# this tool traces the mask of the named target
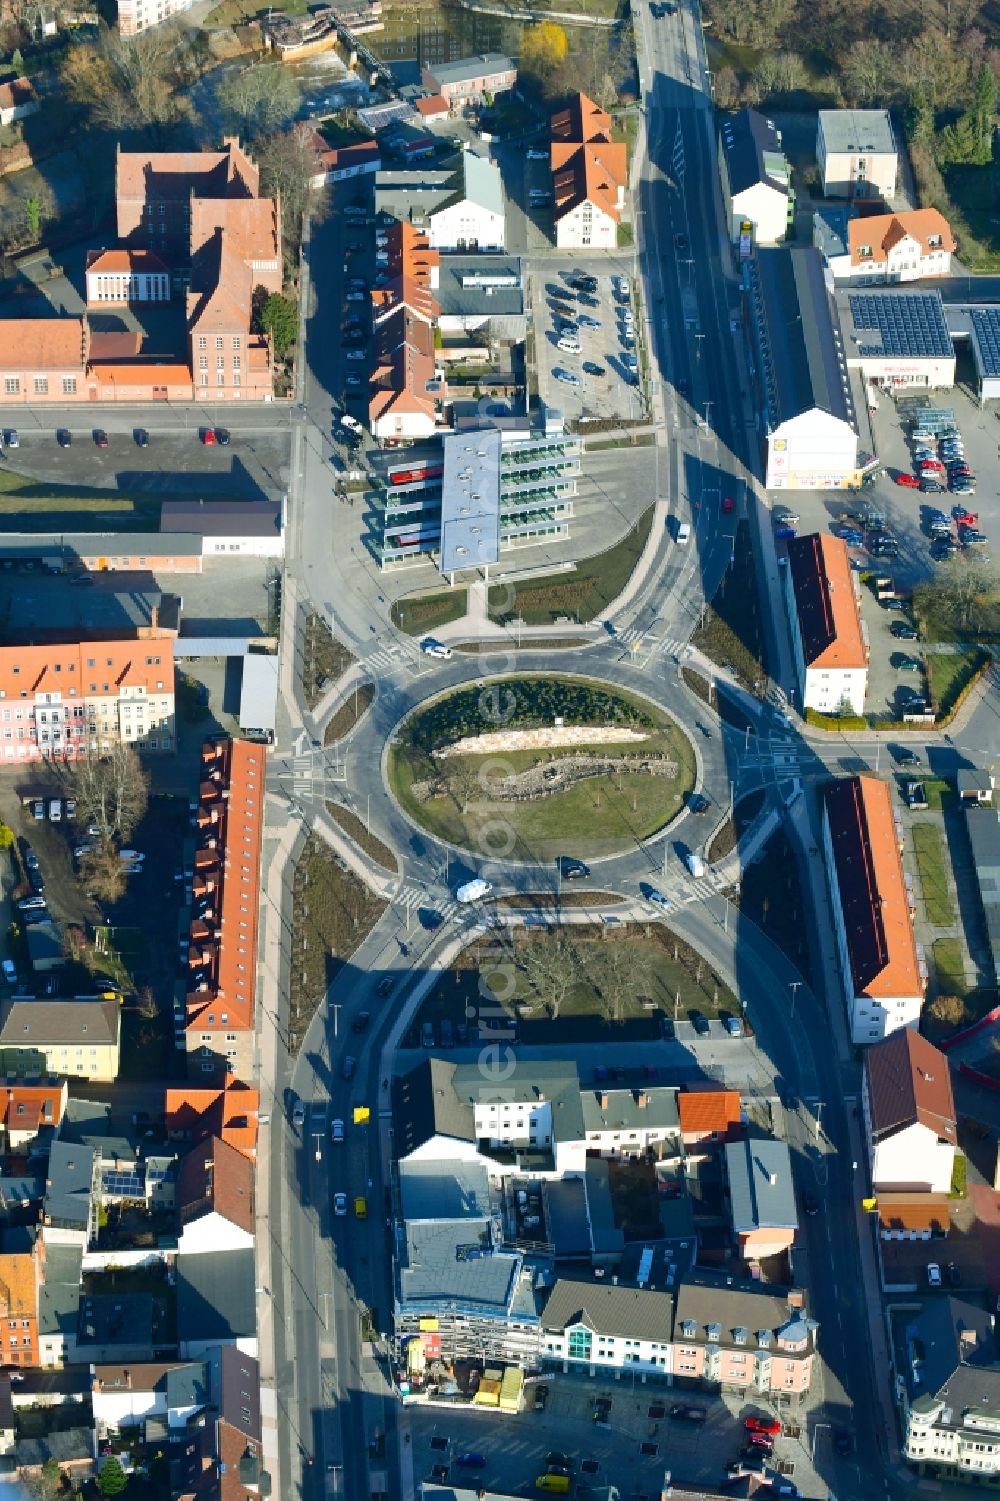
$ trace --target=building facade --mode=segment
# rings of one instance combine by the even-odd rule
[[[0,1009],[0,1048],[9,1049],[19,1061],[18,1073],[29,1077],[36,1071],[45,1075],[77,1077],[99,1082],[116,1080],[119,1067],[120,1009],[117,1000],[98,1001],[33,999],[7,1001]],[[44,1067],[38,1070],[38,1059],[43,1061]]]
[[[487,95],[494,97],[511,92],[517,81],[517,68],[513,61],[503,54],[489,53],[450,62],[423,66],[421,73],[421,81],[424,88],[444,99],[450,107],[458,109],[482,100]]]
[[[561,249],[615,248],[624,205],[627,180],[627,154],[625,144],[613,141],[611,117],[581,92],[565,107],[555,112],[550,119],[550,161],[556,244]]]
[[[171,298],[170,273],[165,264],[154,253],[138,249],[127,249],[88,253],[86,279],[88,306],[125,305],[133,303],[166,302]]]
[[[668,1377],[672,1369],[673,1300],[671,1294],[635,1287],[559,1278],[552,1287],[541,1316],[539,1352],[543,1365],[559,1366],[564,1372],[584,1371],[593,1378],[605,1374]]]
[[[738,1282],[719,1273],[699,1271],[681,1279],[676,1292],[672,1360],[675,1385],[690,1384],[715,1390],[750,1391],[768,1395],[782,1393],[800,1399],[810,1388],[816,1351],[817,1324],[805,1314],[805,1296],[798,1288],[774,1289],[758,1282]]]
[[[830,715],[863,715],[867,686],[869,643],[860,608],[860,586],[850,564],[846,543],[838,537],[816,533],[791,539],[787,546],[788,566],[781,573],[798,680],[801,707]]]
[[[957,1142],[957,1123],[948,1058],[913,1027],[902,1028],[867,1050],[864,1062],[862,1103],[869,1153],[870,1179],[874,1193],[891,1192],[950,1193]]]
[[[895,197],[898,171],[898,151],[889,111],[880,109],[833,109],[818,111],[817,154],[824,196],[866,200],[881,199],[890,201]]]

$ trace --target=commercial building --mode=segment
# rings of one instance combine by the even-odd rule
[[[950,276],[952,254],[956,248],[955,238],[947,221],[938,210],[930,208],[882,215],[866,215],[848,219],[846,243],[840,253],[827,256],[827,263],[835,279],[858,285],[904,283],[931,277]]]
[[[9,1050],[9,1057],[15,1060],[18,1074],[27,1077],[37,1074],[77,1077],[97,1082],[112,1081],[117,1078],[119,1066],[120,1008],[116,1000],[90,1000],[13,999],[0,1005],[0,1048]]]
[[[383,489],[377,501],[379,506],[381,567],[387,568],[421,557],[435,557],[445,573],[494,561],[509,549],[568,535],[580,470],[581,440],[560,430],[533,431],[527,419],[498,419],[487,428],[471,427],[445,437],[440,448],[386,471]],[[460,490],[468,485],[458,477],[466,472],[469,448],[475,458],[485,442],[496,448],[495,432],[500,435],[499,468],[481,469],[483,487],[476,502],[476,515],[488,514],[488,527],[474,521],[470,510],[463,517]],[[446,557],[442,539],[448,514],[457,546]],[[445,475],[456,476],[445,495]],[[464,556],[456,548],[466,546]]]
[[[187,1054],[189,1075],[202,1083],[206,1076],[252,1078],[254,1071],[255,1000],[260,867],[266,751],[261,745],[225,739],[206,742],[203,748],[191,886],[192,913],[189,934],[181,955],[186,961],[186,976],[176,1018]]]
[[[436,292],[439,307],[438,326],[447,341],[461,335],[475,335],[481,346],[512,345],[523,342],[527,330],[521,262],[517,257],[483,254],[474,256],[448,255],[440,263]]]
[[[432,248],[448,253],[502,252],[505,244],[505,199],[499,167],[471,151],[463,151],[455,165],[442,168],[382,169],[376,175],[375,207],[377,215],[399,220],[425,232]],[[377,252],[377,263],[385,259],[384,253]]]
[[[744,108],[735,114],[723,117],[720,129],[720,163],[727,222],[732,242],[745,248],[748,255],[752,245],[774,245],[784,240],[794,216],[795,201],[790,166],[783,152],[781,134],[771,120],[751,108]]]
[[[842,539],[827,534],[815,533],[790,539],[787,547],[788,565],[783,571],[783,588],[796,667],[801,707],[827,714],[863,714],[866,694],[869,651],[867,631],[861,616],[859,586],[850,565],[847,547]]]
[[[957,1122],[948,1058],[914,1028],[904,1027],[867,1050],[864,1062],[862,1101],[873,1191],[880,1196],[883,1191],[947,1194],[951,1188],[957,1140]]]
[[[175,750],[173,636],[150,630],[137,639],[87,641],[62,645],[0,647],[0,725],[5,763],[45,759],[73,759],[106,752],[116,743],[124,742],[141,751],[168,752]]]
[[[751,1391],[772,1396],[782,1392],[797,1400],[810,1389],[817,1344],[817,1323],[805,1314],[805,1295],[800,1289],[771,1287],[756,1281],[740,1282],[725,1274],[700,1270],[680,1279],[675,1298],[672,1364],[675,1385],[688,1383],[730,1391]]]
[[[902,1415],[904,1458],[922,1475],[933,1476],[935,1483],[963,1483],[979,1486],[995,1486],[1000,1475],[1000,1362],[991,1315],[971,1298],[951,1295],[925,1299],[918,1312],[906,1311],[905,1361],[897,1361],[896,1387]]]
[[[627,152],[624,144],[613,140],[611,117],[581,92],[550,118],[550,159],[556,244],[559,249],[614,249],[617,245],[617,232],[623,211],[627,178]]]
[[[766,488],[783,490],[842,489],[858,483],[858,437],[844,346],[836,313],[826,287],[820,252],[810,249],[763,248],[743,265],[744,303],[750,329],[754,386],[763,446]]]
[[[898,151],[889,112],[881,109],[827,109],[818,112],[817,154],[824,196],[866,200],[879,198],[890,201],[895,197],[898,171]]]
[[[517,67],[509,57],[498,53],[487,53],[446,63],[426,65],[421,69],[421,83],[429,93],[441,96],[451,108],[459,109],[481,100],[487,95],[494,97],[511,92],[517,80]]]
[[[645,1379],[648,1375],[667,1376],[671,1369],[671,1336],[673,1324],[673,1299],[670,1293],[608,1283],[559,1278],[552,1287],[541,1315],[540,1358],[544,1365],[559,1366],[564,1371],[585,1371],[590,1377],[626,1373]]]
[[[865,774],[829,782],[823,796],[823,846],[830,880],[838,962],[846,998],[852,1042],[867,1045],[899,1029],[918,1025],[926,981],[926,968],[917,952],[912,925],[913,898],[903,872],[901,835],[895,820],[888,783]]]
[[[940,292],[936,291],[840,291],[837,299],[844,335],[848,369],[857,369],[869,384],[891,392],[915,389],[949,389],[954,386],[956,357]]]
[[[163,501],[161,505],[160,530],[163,537],[194,535],[201,538],[203,557],[251,556],[277,559],[284,555],[284,506],[264,500],[256,501],[181,499]]]

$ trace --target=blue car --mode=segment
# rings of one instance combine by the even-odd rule
[[[472,1451],[458,1455],[455,1462],[458,1467],[469,1469],[483,1469],[486,1465],[486,1458],[480,1453]]]
[[[775,538],[779,540],[785,540],[795,538],[796,534],[794,527],[783,525],[775,528]]]

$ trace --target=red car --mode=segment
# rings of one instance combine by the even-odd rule
[[[771,1435],[754,1431],[749,1431],[748,1436],[750,1444],[769,1456],[773,1451],[774,1441]]]
[[[926,458],[917,461],[917,468],[923,471],[934,470],[943,472],[944,466],[941,461],[935,458]]]
[[[770,1420],[754,1416],[745,1419],[745,1427],[748,1431],[768,1435],[779,1435],[782,1431],[780,1422],[776,1420]]]
[[[919,480],[912,473],[901,471],[896,474],[894,478],[897,485],[912,488],[919,488]]]
[[[978,523],[978,514],[965,511],[961,511],[957,514],[953,513],[955,522],[958,526],[971,527],[976,527]]]
[[[214,446],[216,442],[216,438],[214,430],[210,428],[202,429],[201,436],[201,440],[204,446]]]
[[[722,511],[727,514],[734,513],[735,505],[733,498],[729,496],[725,496],[722,501]]]

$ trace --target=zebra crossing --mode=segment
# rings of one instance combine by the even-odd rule
[[[705,876],[697,879],[685,890],[685,894],[679,898],[683,905],[689,905],[697,901],[702,901],[720,894],[733,885],[733,879],[720,872],[708,872]]]
[[[396,899],[406,910],[408,923],[415,912],[420,909],[435,913],[443,923],[448,920],[459,910],[461,904],[452,898],[446,901],[435,901],[429,898],[425,887],[404,882],[397,893]]]
[[[640,626],[634,624],[625,628],[616,635],[617,642],[636,653],[645,646],[649,649],[650,655],[654,652],[675,656],[681,655],[687,647],[687,640],[674,637],[660,637],[652,636]]]
[[[403,644],[393,639],[385,645],[377,648],[364,659],[364,666],[372,675],[377,676],[379,670],[387,670],[398,665],[405,654]]]

